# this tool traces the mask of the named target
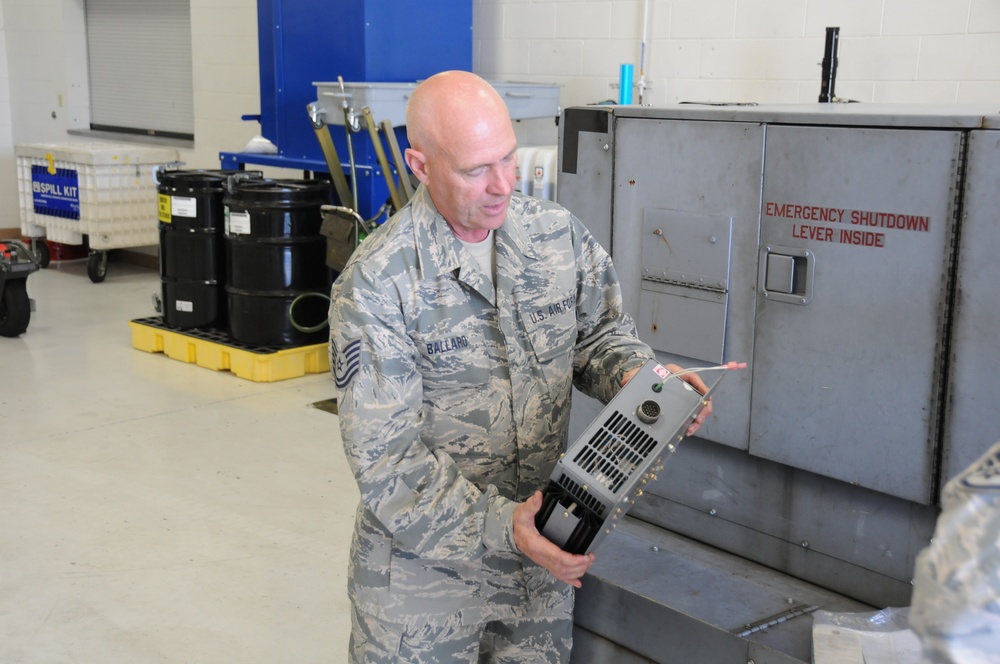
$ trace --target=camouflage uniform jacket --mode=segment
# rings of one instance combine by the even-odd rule
[[[653,356],[649,347],[637,340],[632,319],[622,311],[621,293],[611,259],[574,216],[558,205],[514,194],[504,225],[496,231],[496,289],[438,212],[427,190],[420,186],[408,206],[363,242],[333,287],[330,313],[331,363],[338,391],[340,425],[345,451],[362,493],[351,551],[349,594],[356,607],[381,619],[405,623],[431,619],[471,624],[538,616],[569,615],[573,608],[570,588],[520,554],[513,541],[512,516],[515,505],[543,487],[567,441],[572,384],[605,403],[616,393],[623,373]]]
[[[942,494],[942,511],[930,544],[916,559],[913,599],[909,616],[911,626],[922,640],[925,662],[956,664],[983,664],[1000,662],[1000,442],[947,484]]]

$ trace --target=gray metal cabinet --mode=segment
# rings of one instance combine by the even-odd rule
[[[715,413],[696,438],[684,442],[629,514],[645,524],[637,542],[611,534],[597,553],[607,559],[660,546],[654,533],[670,533],[697,543],[683,555],[708,560],[717,550],[779,572],[773,583],[797,605],[805,596],[794,584],[803,579],[830,593],[815,600],[832,607],[848,599],[881,607],[908,604],[914,561],[934,530],[940,487],[1000,437],[1000,356],[996,342],[1000,319],[1000,262],[994,257],[1000,241],[1000,116],[995,107],[943,107],[824,104],[768,107],[594,107],[567,109],[560,131],[560,202],[578,215],[613,253],[628,310],[660,361],[696,366],[733,360],[749,362],[749,370],[730,374],[714,394]],[[611,597],[622,615],[641,608],[681,625],[693,620],[706,629],[673,634],[669,647],[703,653],[713,631],[729,640],[734,630],[717,600],[744,592],[730,573],[711,574],[705,604],[664,591],[652,580],[630,590],[618,571],[597,565],[591,589],[579,595],[578,623],[607,649],[610,642],[646,656],[668,645],[664,637],[641,643],[599,618]],[[767,649],[775,661],[808,661],[808,619],[793,618],[766,632],[731,642],[736,650],[717,661],[739,661]],[[738,609],[766,623],[776,616],[770,603],[751,601]],[[571,429],[581,429],[595,412],[575,401]]]

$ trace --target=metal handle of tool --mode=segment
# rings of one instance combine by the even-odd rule
[[[399,173],[402,201],[405,205],[412,196],[414,192],[411,181],[408,176],[400,147],[395,134],[393,126],[389,120],[385,120],[379,125],[384,134],[395,164]]]
[[[307,105],[307,111],[310,117],[313,128],[316,135],[339,200],[344,206],[352,201],[351,191],[339,159],[338,155],[323,114],[316,104],[312,103]]]
[[[379,136],[378,127],[373,118],[370,107],[364,106],[362,111],[366,125],[370,135],[375,153],[384,175],[391,200],[395,209],[398,210],[402,208],[402,201],[396,187],[395,181],[389,166],[388,161]]]
[[[352,208],[356,210],[359,206],[358,201],[358,192],[357,169],[353,147],[352,134],[352,130],[357,131],[353,121],[354,117],[353,110],[350,108],[343,78],[341,75],[337,77],[342,96],[342,111],[344,116],[345,126],[345,135],[348,152],[349,165],[351,176],[351,188],[353,192],[352,204]]]

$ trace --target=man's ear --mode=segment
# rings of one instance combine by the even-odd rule
[[[411,171],[422,184],[427,184],[429,177],[427,169],[427,162],[423,153],[413,148],[406,148],[404,158]]]

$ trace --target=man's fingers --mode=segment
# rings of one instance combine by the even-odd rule
[[[534,524],[534,518],[543,503],[543,494],[537,490],[533,495],[516,507],[514,514],[514,537],[516,546],[529,558],[546,569],[557,579],[578,588],[582,585],[579,580],[588,570],[594,559],[594,554],[580,555],[568,553],[539,533]]]
[[[555,560],[551,563],[550,571],[559,579],[578,588],[582,585],[579,580],[589,569],[594,559],[593,553],[586,556],[573,556],[568,560],[563,559]]]
[[[694,434],[707,420],[712,411],[712,405],[711,398],[709,398],[707,403],[698,413],[686,431],[685,435],[689,436]]]

